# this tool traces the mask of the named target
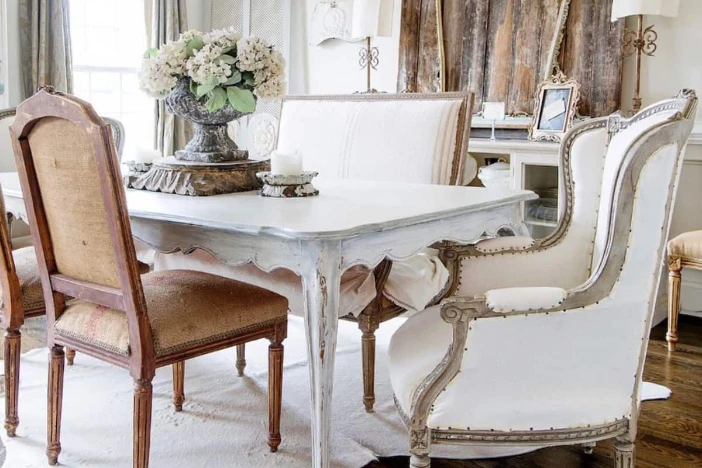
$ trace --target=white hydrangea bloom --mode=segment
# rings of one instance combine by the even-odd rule
[[[232,74],[232,70],[230,65],[218,59],[222,54],[223,48],[215,43],[206,43],[204,47],[188,60],[185,67],[187,75],[198,84],[202,84],[215,77],[220,84],[224,84]]]
[[[223,86],[235,71],[253,73],[253,84],[250,88],[243,83],[234,85],[253,90],[261,98],[271,98],[283,94],[285,90],[285,58],[264,40],[258,37],[243,37],[232,28],[203,33],[194,29],[184,32],[177,41],[169,42],[161,47],[156,56],[144,59],[139,75],[140,86],[150,97],[161,98],[171,91],[179,79],[186,77],[198,84],[210,83],[213,79]],[[188,43],[199,37],[203,43],[202,48],[193,50],[194,56],[188,57]],[[221,59],[224,52],[232,58],[226,60],[234,63],[226,63]]]

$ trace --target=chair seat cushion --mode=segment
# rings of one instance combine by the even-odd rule
[[[617,399],[609,379],[604,383],[588,384],[593,380],[587,373],[582,376],[582,382],[554,382],[545,386],[542,376],[550,374],[549,368],[561,365],[553,356],[535,355],[524,360],[518,370],[511,367],[510,358],[521,341],[514,338],[527,321],[523,315],[512,319],[484,319],[473,322],[460,372],[434,402],[427,422],[430,428],[467,427],[477,430],[519,430],[561,428],[601,424],[605,421],[601,415],[626,415],[621,410],[620,400],[625,402],[624,408],[630,403],[630,394]],[[393,334],[388,350],[388,364],[391,383],[398,405],[405,414],[409,415],[414,394],[421,383],[442,361],[452,342],[452,326],[440,318],[440,307],[436,306],[413,315]],[[491,320],[513,320],[504,334],[513,342],[507,343],[472,331]],[[599,363],[603,373],[611,372],[606,366],[602,367],[603,358],[594,349],[592,359]],[[524,342],[534,339],[544,340],[543,336],[539,338],[524,337]],[[558,355],[560,349],[554,348],[553,355]],[[486,348],[491,356],[484,355]],[[485,339],[493,341],[488,345]],[[479,365],[487,360],[489,364]],[[549,339],[543,345],[548,346]]]
[[[263,326],[287,320],[288,301],[278,294],[247,284],[207,273],[183,270],[152,272],[141,277],[157,356],[162,356],[229,338]],[[74,301],[55,322],[55,334],[91,344],[117,354],[126,355],[130,354],[127,317],[124,312],[85,301]]]
[[[39,274],[36,255],[33,247],[27,247],[12,251],[13,255],[15,266],[21,289],[24,310],[28,311],[45,308],[45,306],[41,281]],[[0,297],[0,308],[4,308],[4,302]]]
[[[668,255],[673,255],[693,260],[702,261],[702,230],[683,233],[679,235],[668,242]]]

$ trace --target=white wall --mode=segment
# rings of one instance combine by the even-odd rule
[[[361,70],[358,63],[359,51],[363,43],[349,43],[339,40],[329,40],[318,46],[308,44],[308,34],[311,15],[317,0],[293,0],[293,11],[292,44],[290,66],[291,73],[290,92],[297,94],[328,94],[349,93],[366,90],[366,76],[365,69]],[[372,86],[380,91],[394,92],[396,88],[398,67],[401,0],[394,0],[392,32],[391,37],[382,37],[373,39],[373,45],[379,49],[379,62],[378,71],[374,70],[372,76]]]
[[[702,98],[702,61],[698,46],[702,41],[702,0],[680,0],[680,15],[676,18],[656,17],[645,17],[645,27],[653,23],[658,34],[658,47],[653,57],[643,57],[642,65],[641,94],[644,106],[673,95],[682,88],[693,88]],[[702,208],[700,204],[702,197],[702,112],[698,111],[696,118],[697,123],[686,154],[671,230],[671,236],[687,231],[702,229]],[[682,307],[685,312],[702,311],[702,272],[684,270],[683,275]],[[622,107],[629,110],[632,105],[635,71],[634,57],[625,59],[623,98]],[[665,296],[659,302],[659,312],[656,317],[665,317]],[[635,18],[628,18],[627,27],[634,29],[636,25]]]

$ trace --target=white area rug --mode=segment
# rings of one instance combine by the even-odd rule
[[[283,440],[278,453],[269,453],[266,443],[267,427],[267,342],[263,341],[247,345],[247,375],[243,379],[236,376],[234,350],[228,350],[186,362],[186,401],[183,413],[174,413],[171,403],[171,368],[160,368],[154,381],[154,403],[152,427],[151,464],[153,468],[183,468],[233,466],[240,468],[280,467],[293,468],[310,466],[309,393],[302,320],[290,316],[289,337],[285,342],[284,400],[281,434]],[[66,368],[65,379],[61,465],[72,467],[130,467],[132,452],[132,381],[126,371],[79,354],[75,366]],[[394,408],[384,352],[392,332],[402,323],[402,318],[383,324],[378,333],[376,396],[376,413],[368,414],[363,410],[361,377],[360,336],[355,324],[341,322],[337,349],[332,434],[333,467],[360,468],[378,456],[407,455],[407,433]],[[22,355],[22,372],[20,394],[20,422],[17,439],[7,439],[1,430],[2,440],[7,448],[6,468],[45,467],[47,349],[38,349]],[[482,447],[470,448],[437,446],[431,456],[454,458],[481,458],[522,453],[533,449],[517,448],[510,450]],[[656,397],[664,397],[657,388]]]

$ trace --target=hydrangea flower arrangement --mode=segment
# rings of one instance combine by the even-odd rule
[[[285,58],[264,40],[256,36],[243,37],[232,29],[222,29],[205,33],[194,30],[185,31],[178,40],[169,42],[158,49],[146,50],[139,75],[140,88],[150,96],[156,98],[164,98],[182,78],[189,80],[190,92],[212,112],[220,109],[228,104],[238,111],[245,113],[254,112],[256,105],[255,95],[262,98],[273,98],[285,93]]]

